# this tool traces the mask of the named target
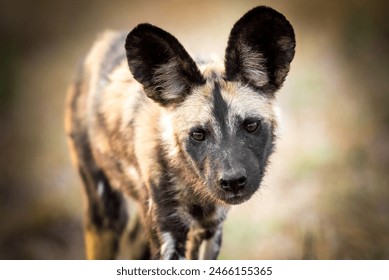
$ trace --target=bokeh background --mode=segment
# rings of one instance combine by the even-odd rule
[[[99,32],[105,29],[131,30],[139,22],[150,22],[172,32],[191,53],[215,53],[223,56],[230,29],[236,20],[252,7],[262,4],[272,6],[284,14],[294,26],[297,38],[297,51],[287,81],[278,96],[282,113],[282,134],[264,185],[256,197],[247,203],[233,208],[225,225],[224,243],[220,258],[231,259],[389,259],[389,44],[388,1],[371,0],[317,1],[306,0],[286,1],[210,1],[204,0],[182,1],[176,0],[154,1],[145,0],[133,1],[44,0],[26,1],[0,1],[0,259],[81,259],[85,257],[83,249],[81,183],[69,160],[63,125],[65,92],[78,62],[87,51]]]

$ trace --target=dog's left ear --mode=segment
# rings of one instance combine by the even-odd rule
[[[295,50],[295,36],[292,26],[284,16],[271,8],[263,6],[259,6],[251,10],[236,22],[231,31],[226,51],[225,57],[226,79],[230,81],[239,81],[263,92],[273,95],[282,85],[288,73],[290,64],[294,56]]]

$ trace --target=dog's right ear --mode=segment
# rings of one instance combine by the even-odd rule
[[[137,81],[143,85],[146,95],[162,105],[170,105],[181,101],[189,94],[192,87],[206,83],[204,79],[196,65],[196,64],[176,38],[167,32],[157,27],[150,24],[140,24],[131,31],[127,37],[125,46],[127,59],[130,70]]]

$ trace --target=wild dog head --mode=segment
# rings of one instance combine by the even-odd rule
[[[171,160],[186,168],[188,173],[195,174],[201,183],[198,191],[220,203],[237,204],[249,199],[259,187],[275,143],[277,122],[274,106],[276,92],[282,85],[289,70],[289,66],[294,56],[295,40],[293,28],[283,15],[268,7],[257,7],[245,14],[232,28],[226,50],[224,67],[216,67],[214,63],[198,64],[192,59],[175,37],[159,28],[148,24],[140,24],[128,34],[125,46],[129,67],[135,79],[142,84],[146,94],[161,107],[161,137],[171,149],[170,154]]]

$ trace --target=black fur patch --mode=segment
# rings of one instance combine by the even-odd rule
[[[119,64],[126,59],[125,51],[123,48],[123,46],[125,42],[126,37],[126,33],[120,33],[116,39],[112,42],[102,62],[101,67],[100,77],[107,79],[109,74],[111,74],[111,73],[115,67],[119,65]]]
[[[193,218],[194,218],[199,221],[200,221],[204,220],[215,212],[215,206],[211,204],[204,205],[194,204],[189,208],[189,212]]]
[[[181,255],[177,256],[173,256],[173,259],[178,259],[181,257],[185,256],[185,247],[186,237],[189,230],[188,226],[183,222],[181,217],[176,214],[180,205],[178,198],[176,189],[171,180],[173,175],[168,166],[167,160],[164,154],[163,148],[159,146],[157,147],[158,153],[158,162],[162,169],[162,175],[158,183],[152,181],[150,182],[151,190],[151,194],[156,207],[156,212],[155,212],[159,226],[160,232],[167,232],[171,234],[176,242],[176,252]]]
[[[226,128],[226,121],[228,113],[228,106],[221,94],[220,86],[218,82],[214,82],[213,99],[213,115],[219,124],[222,132],[224,135]]]
[[[97,171],[97,174],[92,175],[95,180],[95,187],[97,188],[100,183],[103,189],[101,199],[95,200],[91,210],[91,214],[93,217],[94,224],[110,228],[114,230],[119,233],[123,231],[127,217],[125,212],[123,211],[124,203],[122,194],[117,191],[113,190],[109,183],[108,179],[102,171]]]

